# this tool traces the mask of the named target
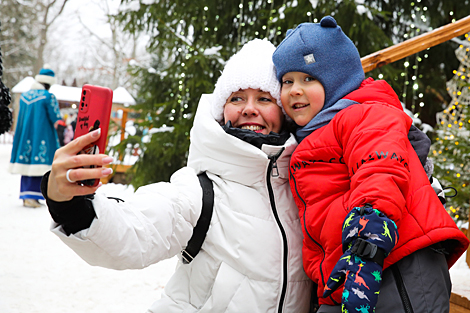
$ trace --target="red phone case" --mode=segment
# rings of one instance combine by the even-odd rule
[[[109,88],[92,85],[83,85],[77,118],[74,139],[86,134],[96,129],[101,128],[101,136],[97,141],[85,147],[79,154],[85,153],[90,154],[95,154],[104,153],[106,147],[106,143],[110,119],[112,105],[113,91]],[[85,185],[92,186],[97,186],[99,182],[99,179],[92,179],[79,182]]]

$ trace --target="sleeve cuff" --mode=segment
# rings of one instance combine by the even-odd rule
[[[77,196],[69,201],[61,202],[57,202],[48,198],[47,194],[48,178],[49,180],[50,170],[43,177],[41,183],[41,191],[45,199],[52,218],[56,223],[62,226],[66,234],[69,235],[90,227],[93,220],[96,216],[92,203],[93,195],[81,196]]]

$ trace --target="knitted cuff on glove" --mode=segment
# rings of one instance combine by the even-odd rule
[[[362,251],[370,256],[374,249],[370,244],[373,244],[384,251],[385,256],[389,254],[398,241],[398,233],[396,224],[382,213],[375,209],[373,209],[371,205],[366,204],[364,207],[355,207],[347,216],[343,225],[342,239],[343,247],[343,252],[354,247],[356,251]],[[368,244],[360,241],[356,243],[358,238],[368,242]]]

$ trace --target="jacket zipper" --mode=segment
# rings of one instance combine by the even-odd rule
[[[284,252],[283,255],[283,278],[280,301],[279,299],[278,313],[281,313],[284,303],[286,294],[287,286],[287,261],[288,253],[287,236],[284,228],[280,220],[277,210],[272,186],[271,181],[271,177],[278,177],[279,175],[277,165],[277,160],[284,150],[286,148],[282,148],[276,155],[269,156],[270,162],[268,166],[267,177],[267,184],[268,190],[271,206],[274,216],[282,235]]]
[[[291,171],[290,167],[289,169],[290,179],[294,182],[295,188],[296,194],[297,192],[297,197],[301,200],[304,206],[303,221],[303,227],[308,237],[321,249],[323,256],[323,257],[320,263],[320,270],[321,278],[323,286],[327,285],[325,284],[325,278],[323,274],[323,270],[322,266],[325,259],[325,251],[323,247],[312,237],[308,231],[306,223],[306,212],[307,206],[305,202],[301,196],[299,195],[295,178]],[[341,304],[339,303],[333,299],[332,295],[328,296],[332,302],[336,305]]]
[[[396,263],[390,266],[390,267],[394,276],[397,287],[398,292],[402,301],[405,313],[412,313],[414,312],[412,308],[411,302],[407,292],[399,269]]]

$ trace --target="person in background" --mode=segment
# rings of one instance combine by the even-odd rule
[[[448,312],[451,283],[448,270],[467,249],[469,242],[446,211],[433,189],[423,167],[408,138],[412,120],[404,111],[398,97],[384,80],[365,79],[360,57],[355,45],[343,32],[332,16],[326,16],[318,23],[303,23],[293,30],[289,30],[286,37],[272,54],[278,78],[282,85],[281,99],[284,110],[298,126],[296,137],[299,143],[290,160],[290,184],[300,215],[304,236],[303,253],[304,267],[308,275],[318,286],[317,295],[320,306],[318,312],[392,312],[437,313]]]
[[[60,146],[61,146],[65,145],[64,140],[65,132],[67,125],[66,123],[67,115],[63,115],[65,116],[60,120],[57,123],[57,128],[56,126],[59,142]]]
[[[34,208],[41,206],[39,200],[44,199],[41,192],[40,187],[42,176],[51,169],[52,164],[55,151],[60,147],[57,131],[57,125],[61,118],[58,103],[56,98],[49,90],[50,86],[55,83],[55,74],[51,69],[46,66],[35,77],[35,81],[30,90],[22,94],[20,99],[18,119],[15,131],[14,136],[9,169],[11,173],[21,174],[20,199],[23,199],[23,206]]]
[[[64,145],[69,143],[69,142],[73,140],[74,134],[74,128],[72,124],[73,120],[74,121],[76,120],[71,117],[70,116],[65,119],[66,122],[66,126],[64,130]]]
[[[77,114],[73,114],[71,118],[71,120],[70,124],[72,127],[72,131],[75,132],[75,131],[76,126]]]
[[[76,155],[83,147],[100,137],[98,130],[78,138],[57,151],[51,170],[43,177],[42,189],[53,220],[52,231],[89,264],[118,269],[142,268],[179,254],[179,264],[173,276],[166,286],[161,299],[155,302],[148,312],[198,312],[305,313],[309,311],[312,282],[303,271],[301,254],[302,236],[298,214],[288,185],[288,166],[291,153],[297,145],[294,136],[285,129],[285,118],[280,103],[280,85],[276,77],[271,57],[275,47],[266,40],[255,39],[249,42],[227,62],[212,95],[202,95],[190,134],[191,140],[187,166],[174,173],[169,181],[140,187],[132,198],[117,202],[99,193],[92,195],[98,188],[79,185],[75,181],[104,177],[111,173],[109,168],[83,169],[83,165],[102,165],[111,163],[113,159],[105,155]],[[214,201],[210,226],[198,255],[187,265],[179,253],[186,247],[201,214],[203,191],[196,175],[204,171],[213,183]]]

